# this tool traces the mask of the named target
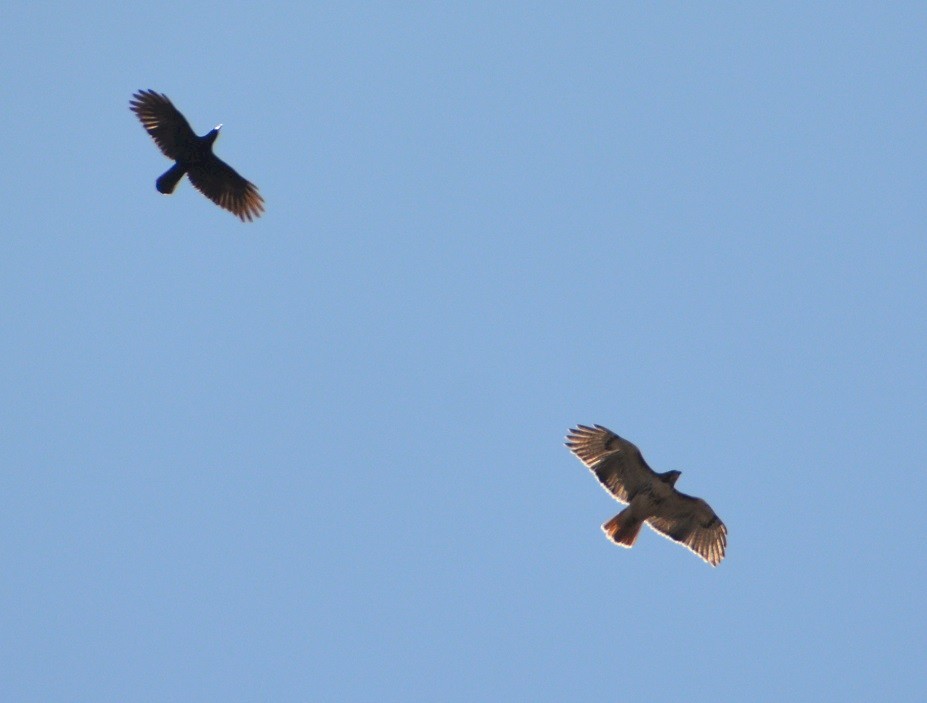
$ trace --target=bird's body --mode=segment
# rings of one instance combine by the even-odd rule
[[[171,194],[185,173],[197,189],[216,204],[238,216],[243,221],[251,221],[263,212],[263,200],[256,187],[214,154],[212,148],[222,126],[218,125],[204,136],[197,136],[183,116],[165,95],[150,90],[135,92],[129,106],[164,154],[176,163],[156,181],[156,189],[163,194]]]
[[[193,140],[182,144],[175,157],[177,163],[155,181],[157,190],[164,194],[171,194],[185,173],[192,169],[200,168],[209,163],[212,152],[212,145],[218,137],[221,124],[202,137],[197,137]]]
[[[644,522],[657,532],[682,544],[713,566],[718,565],[725,555],[727,528],[704,500],[683,494],[674,488],[680,474],[677,470],[657,474],[647,464],[638,448],[608,429],[598,425],[591,427],[579,425],[567,437],[566,445],[595,475],[605,489],[617,500],[629,504],[627,508],[601,526],[610,540],[623,547],[632,547]]]

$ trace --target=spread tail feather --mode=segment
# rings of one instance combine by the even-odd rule
[[[177,163],[158,178],[156,182],[156,189],[163,194],[171,194],[180,180],[186,172],[186,168]]]
[[[601,526],[610,540],[621,546],[628,548],[633,546],[640,532],[643,521],[632,515],[629,509],[626,509]]]

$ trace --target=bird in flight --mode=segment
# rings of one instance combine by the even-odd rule
[[[183,175],[187,174],[193,186],[213,202],[237,216],[244,222],[260,216],[264,209],[263,200],[256,186],[248,181],[213,153],[212,146],[219,134],[221,124],[202,137],[196,135],[181,112],[176,109],[166,95],[150,90],[139,90],[133,96],[129,106],[165,156],[175,161],[174,165],[155,181],[157,190],[164,194],[171,194]]]
[[[662,535],[682,544],[711,565],[716,567],[724,558],[727,541],[727,528],[705,501],[677,491],[674,486],[682,472],[676,471],[657,473],[650,468],[635,445],[599,424],[592,427],[579,425],[567,435],[565,444],[594,474],[603,487],[617,500],[629,506],[601,526],[610,540],[623,547],[632,548],[644,522]]]

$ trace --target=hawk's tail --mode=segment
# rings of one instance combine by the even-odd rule
[[[629,548],[633,546],[640,532],[643,522],[631,514],[630,510],[626,509],[602,525],[602,529],[610,540],[623,547]]]

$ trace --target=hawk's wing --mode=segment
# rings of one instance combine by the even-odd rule
[[[222,160],[212,155],[208,160],[190,166],[187,174],[193,186],[216,204],[238,216],[243,221],[249,221],[258,216],[264,211],[263,200],[256,186],[248,181]]]
[[[618,500],[627,503],[636,492],[652,484],[656,476],[644,460],[640,451],[635,445],[599,424],[592,427],[577,425],[566,438],[566,445],[596,476],[604,488]]]
[[[654,530],[673,540],[682,544],[713,566],[717,566],[724,557],[727,541],[727,528],[705,501],[674,490],[672,496],[659,504],[659,512],[646,521]]]
[[[173,105],[166,95],[157,93],[152,90],[136,92],[130,102],[130,108],[137,116],[146,130],[152,137],[165,156],[175,161],[181,159],[197,138],[191,127],[185,118]]]

